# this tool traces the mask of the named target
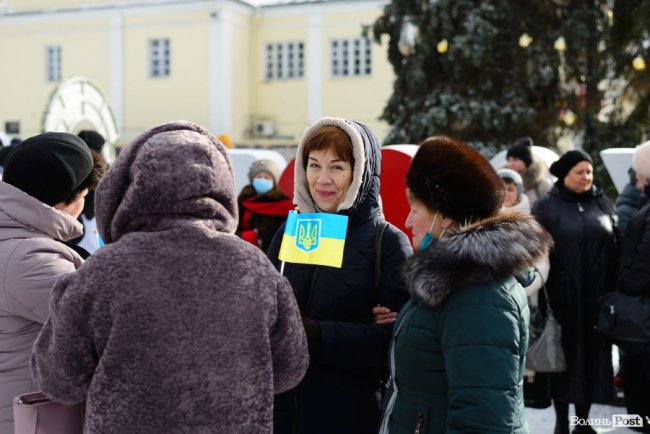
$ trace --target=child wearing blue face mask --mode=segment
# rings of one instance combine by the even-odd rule
[[[285,220],[288,212],[293,208],[293,202],[282,191],[278,185],[279,171],[277,166],[273,161],[265,159],[256,160],[250,167],[248,174],[250,184],[243,188],[238,198],[239,214],[239,224],[236,234],[243,239],[256,245],[266,252],[275,233]]]

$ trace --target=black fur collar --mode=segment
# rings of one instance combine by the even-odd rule
[[[503,210],[498,215],[461,228],[449,237],[437,240],[425,251],[417,253],[407,260],[402,271],[410,294],[416,299],[430,306],[435,306],[441,303],[449,294],[470,284],[490,281],[512,275],[516,276],[521,274],[547,254],[552,244],[552,238],[530,215],[517,211]]]

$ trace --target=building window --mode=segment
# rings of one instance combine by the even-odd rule
[[[46,46],[46,82],[57,82],[61,80],[61,47],[57,45]]]
[[[372,71],[371,62],[372,64],[372,46],[369,38],[353,38],[351,39],[334,39],[330,41],[330,67],[332,77],[347,76],[361,76],[370,75]]]
[[[304,77],[304,44],[301,42],[277,42],[275,43],[267,43],[264,47],[264,79],[268,81],[272,80],[295,79]]]
[[[170,75],[170,46],[169,39],[153,39],[149,41],[149,55],[150,71],[149,73],[150,77],[166,77]]]

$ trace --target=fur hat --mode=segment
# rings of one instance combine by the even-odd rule
[[[533,142],[532,138],[528,137],[523,137],[516,140],[513,145],[509,148],[507,152],[506,157],[513,157],[522,160],[525,164],[527,168],[532,164],[533,158],[532,150]]]
[[[92,172],[94,164],[90,149],[82,139],[73,134],[58,132],[48,132],[27,139],[12,149],[7,158],[4,169],[3,180],[33,197],[48,205],[53,206],[60,202],[81,185]]]
[[[406,184],[412,194],[429,208],[449,217],[462,224],[486,218],[496,214],[502,205],[504,196],[504,184],[490,164],[480,153],[464,143],[446,136],[432,136],[422,142],[409,167],[406,177]]]
[[[549,170],[552,175],[556,176],[562,182],[569,172],[574,166],[583,161],[586,161],[593,164],[591,157],[585,151],[577,149],[568,151],[564,154],[556,161],[552,164]]]
[[[95,131],[91,130],[83,130],[77,134],[87,145],[90,149],[94,150],[100,154],[105,143],[105,139],[102,135]]]
[[[253,180],[258,173],[262,172],[266,172],[270,174],[273,178],[275,184],[276,184],[279,176],[279,170],[277,166],[273,161],[266,159],[261,159],[253,162],[249,168],[248,175],[249,181],[252,185]]]
[[[523,193],[523,180],[521,176],[515,171],[507,168],[503,168],[499,170],[498,169],[497,174],[503,179],[507,179],[512,181],[515,185],[517,189],[517,198],[519,199]]]
[[[650,141],[647,141],[637,147],[634,153],[632,160],[632,166],[637,173],[642,176],[646,178],[650,179]]]

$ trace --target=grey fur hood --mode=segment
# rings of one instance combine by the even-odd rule
[[[205,128],[190,122],[178,121],[159,126],[140,135],[122,152],[99,186],[96,192],[96,215],[99,232],[106,243],[117,241],[122,236],[130,232],[163,230],[184,222],[200,220],[205,224],[220,232],[234,233],[238,219],[238,214],[231,160],[224,147]],[[170,154],[178,154],[173,158],[169,158]]]
[[[528,190],[534,187],[538,183],[547,177],[548,169],[546,163],[538,156],[533,154],[532,164],[526,169],[522,175],[522,179],[524,184],[524,190]]]
[[[429,306],[433,307],[440,304],[452,293],[472,284],[489,282],[509,276],[519,276],[543,257],[547,255],[552,243],[552,238],[533,217],[522,212],[510,210],[502,210],[498,215],[461,228],[448,237],[436,240],[425,251],[419,252],[407,260],[403,268],[403,276],[411,296]]]
[[[352,178],[352,182],[344,199],[338,207],[337,213],[355,216],[359,221],[379,212],[379,201],[381,153],[379,142],[375,135],[366,125],[353,121],[340,118],[325,117],[320,119],[308,128],[303,135],[297,149],[294,170],[294,202],[302,213],[316,212],[316,206],[310,194],[302,154],[307,139],[314,130],[326,126],[335,126],[346,132],[351,139],[353,155],[355,161]]]

